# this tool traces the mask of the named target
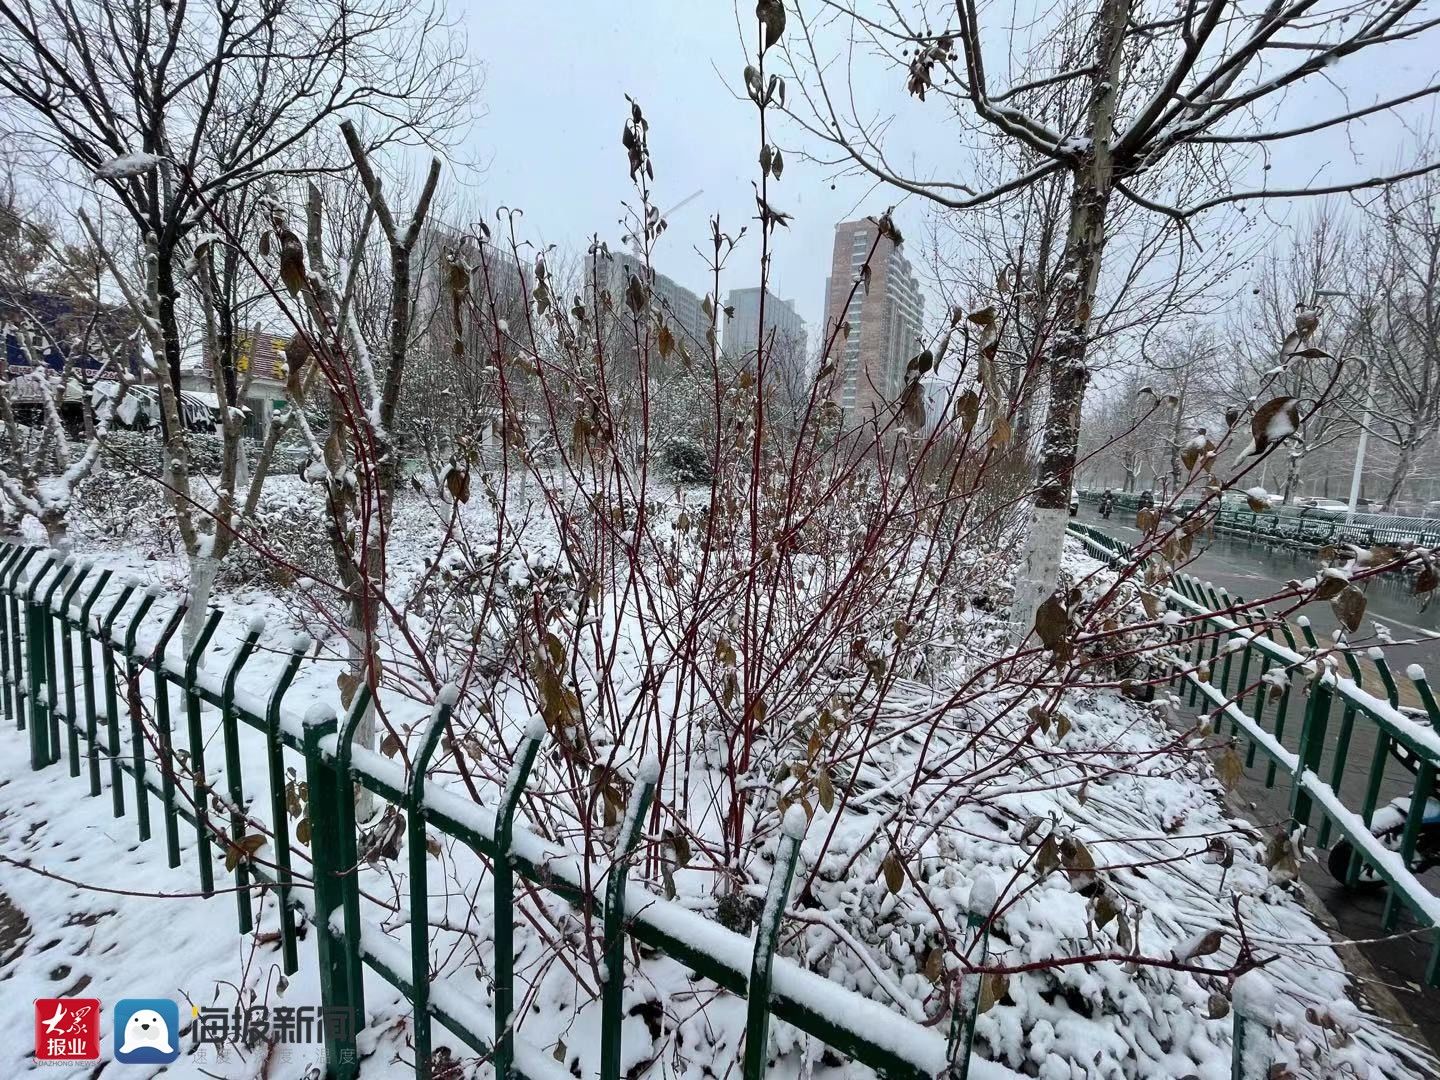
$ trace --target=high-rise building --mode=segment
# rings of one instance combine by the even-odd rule
[[[710,320],[703,312],[701,298],[664,274],[655,272],[648,284],[652,309],[663,316],[677,340],[694,356],[708,356],[707,336]],[[594,258],[595,274],[587,276],[585,286],[588,296],[596,283],[602,291],[608,292],[617,311],[624,310],[626,294],[632,275],[646,284],[647,274],[644,262],[628,251],[612,250],[607,254],[597,253]]]
[[[847,323],[850,332],[835,334],[830,359],[836,363],[833,396],[847,414],[857,410],[868,415],[897,398],[903,388],[905,370],[909,360],[921,350],[920,338],[923,320],[923,298],[910,263],[890,237],[879,236],[876,222],[866,219],[837,224],[826,293],[825,340],[830,341],[832,328]],[[851,285],[860,280],[868,256],[869,284]]]
[[[805,324],[792,303],[764,290],[764,330],[761,329],[761,287],[734,289],[728,294],[726,305],[731,311],[727,316],[723,338],[723,352],[735,365],[752,366],[761,341],[766,341],[770,351],[767,362],[777,375],[798,376],[804,371],[807,353],[807,332]]]
[[[500,385],[497,379],[498,364],[534,352],[526,316],[532,285],[531,269],[517,261],[506,247],[433,221],[423,229],[411,263],[416,279],[415,319],[419,330],[416,345],[406,362],[405,391],[400,402],[403,426],[426,437],[434,431],[490,432],[499,414]],[[523,396],[522,379],[512,371],[507,390],[513,402]]]

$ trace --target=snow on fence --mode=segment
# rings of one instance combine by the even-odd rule
[[[1351,543],[1371,547],[1381,544],[1403,544],[1440,545],[1440,519],[1358,512],[1352,516],[1336,510],[1279,504],[1269,511],[1253,512],[1243,501],[1240,506],[1212,501],[1205,509],[1212,527],[1219,534],[1268,546],[1279,546],[1311,550],[1330,544]],[[1133,513],[1139,508],[1139,496],[1123,493],[1112,495],[1116,509]],[[1086,503],[1099,503],[1101,492],[1086,490],[1079,495]],[[1182,514],[1195,509],[1196,501],[1183,498],[1175,509]],[[1162,499],[1156,504],[1164,509]]]
[[[274,889],[279,899],[282,965],[287,975],[299,970],[297,916],[314,926],[323,1007],[363,1019],[363,964],[401,991],[413,1003],[416,1078],[429,1077],[432,1017],[494,1065],[498,1076],[571,1080],[562,1063],[516,1034],[514,1021],[514,877],[603,915],[605,958],[602,988],[601,1080],[618,1079],[627,937],[661,952],[732,994],[749,998],[743,1076],[756,1079],[766,1071],[766,1029],[772,1014],[886,1077],[1018,1080],[1019,1073],[970,1056],[974,1020],[959,1009],[946,1030],[924,1027],[775,953],[799,848],[798,837],[780,845],[761,924],[753,940],[649,892],[626,890],[627,871],[655,783],[637,783],[612,862],[586,866],[581,855],[515,825],[514,815],[545,732],[541,724],[525,734],[498,806],[487,808],[444,788],[426,786],[427,771],[455,698],[442,694],[410,768],[353,744],[355,730],[371,701],[362,686],[343,718],[321,704],[300,717],[284,701],[311,644],[303,635],[291,642],[281,670],[262,696],[239,681],[258,646],[264,625],[252,621],[223,673],[200,669],[200,661],[224,615],[213,608],[187,655],[168,649],[186,613],[182,603],[161,620],[158,641],[141,651],[136,640],[160,594],[127,582],[110,588],[112,573],[38,547],[0,546],[0,704],[19,729],[28,729],[31,768],[40,771],[67,758],[72,778],[88,771],[90,797],[100,797],[107,773],[112,815],[124,816],[128,785],[141,841],[152,838],[151,803],[158,798],[169,865],[181,866],[180,828],[195,830],[201,892],[214,894],[216,855],[234,880],[239,932],[253,931],[252,882]],[[496,915],[493,1010],[444,983],[430,983],[426,826],[474,848],[491,862]],[[403,811],[408,833],[410,919],[408,948],[362,917],[354,797],[357,784]],[[274,851],[269,868],[250,858],[254,824],[247,817],[239,748],[242,723],[266,739]],[[298,887],[286,810],[286,751],[304,756],[313,900]],[[359,1071],[354,1025],[324,1026],[328,1075],[347,1079]],[[224,770],[206,770],[202,709],[219,710]],[[142,724],[141,679],[148,674],[153,688],[153,733]],[[186,747],[176,747],[171,693],[182,703]],[[103,612],[95,608],[108,587],[110,599]],[[604,878],[603,896],[587,886]]]
[[[1308,833],[1313,808],[1322,814],[1316,843],[1323,848],[1336,830],[1351,842],[1353,853],[1347,872],[1351,886],[1365,864],[1389,885],[1383,917],[1384,932],[1392,932],[1402,903],[1423,926],[1440,927],[1440,900],[1409,869],[1440,764],[1440,709],[1421,667],[1413,664],[1406,673],[1426,716],[1423,722],[1408,715],[1399,706],[1399,687],[1380,649],[1367,651],[1386,693],[1382,699],[1362,688],[1362,670],[1353,650],[1339,649],[1350,677],[1342,677],[1316,661],[1321,650],[1307,618],[1298,619],[1303,646],[1285,621],[1278,623],[1284,645],[1226,614],[1244,601],[1182,573],[1162,595],[1168,609],[1181,617],[1175,622],[1185,662],[1176,666],[1172,677],[1186,684],[1192,708],[1203,700],[1220,728],[1220,717],[1230,720],[1232,735],[1242,733],[1249,743],[1244,766],[1254,767],[1258,749],[1268,758],[1265,785],[1273,787],[1278,769],[1290,777],[1290,811],[1296,827]],[[1415,778],[1398,852],[1389,848],[1369,830],[1379,801],[1387,761],[1396,748],[1414,765]],[[1376,741],[1359,813],[1346,806],[1339,793],[1357,718],[1374,725]],[[1137,549],[1087,525],[1071,522],[1069,528],[1092,555],[1112,565],[1133,560]],[[1292,676],[1303,676],[1308,686],[1296,752],[1284,746],[1284,730],[1290,713]],[[1332,709],[1337,699],[1342,711],[1327,782],[1321,775]],[[1426,970],[1427,984],[1440,987],[1440,935],[1437,931]],[[1264,726],[1268,694],[1274,684],[1280,691],[1269,730]]]

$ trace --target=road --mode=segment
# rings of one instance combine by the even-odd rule
[[[1316,861],[1305,861],[1302,878],[1334,922],[1339,937],[1368,942],[1357,949],[1401,1006],[1416,1035],[1440,1051],[1440,992],[1422,986],[1431,939],[1404,913],[1391,935],[1382,930],[1384,892],[1357,895],[1344,891],[1325,870],[1323,851]],[[1384,646],[1384,653],[1402,691],[1401,704],[1415,705],[1420,702],[1404,673],[1410,664],[1420,664],[1440,681],[1440,635],[1440,603],[1424,611],[1404,579],[1363,584],[1367,597],[1367,636],[1351,639],[1357,645],[1380,644],[1370,620],[1381,622],[1395,642]],[[1256,546],[1221,537],[1205,546],[1185,571],[1235,597],[1254,599],[1274,594],[1287,580],[1311,576],[1318,566],[1312,555]],[[1233,794],[1248,819],[1265,829],[1289,820],[1290,783],[1282,773],[1268,787],[1261,754]],[[1358,719],[1339,787],[1345,805],[1357,810],[1363,805],[1366,780],[1375,751],[1374,728]],[[1130,544],[1140,541],[1132,516],[1117,511],[1108,521],[1099,516],[1093,504],[1083,503],[1076,518]],[[1327,601],[1307,604],[1295,614],[1307,616],[1322,643],[1339,627]],[[1393,760],[1388,765],[1381,791],[1381,800],[1410,794],[1414,777]],[[1297,690],[1282,742],[1293,751],[1297,749],[1301,715]],[[1333,710],[1322,773],[1328,780],[1331,773],[1339,710]],[[1440,869],[1433,869],[1420,876],[1433,892],[1440,892]],[[1368,663],[1361,679],[1368,690],[1379,687],[1378,676]],[[1266,725],[1274,734],[1273,708],[1267,708]],[[1302,639],[1292,617],[1292,627],[1298,641]]]
[[[1313,555],[1282,549],[1273,549],[1219,536],[1201,549],[1199,556],[1184,570],[1202,581],[1224,589],[1233,597],[1262,598],[1282,588],[1287,580],[1310,577],[1319,567]],[[1433,603],[1423,611],[1420,599],[1412,596],[1406,578],[1372,580],[1362,585],[1367,597],[1367,623],[1377,621],[1387,628],[1396,643],[1385,647],[1385,656],[1399,679],[1410,664],[1418,664],[1440,675],[1440,603]],[[1142,536],[1134,527],[1133,514],[1116,511],[1108,521],[1100,517],[1093,504],[1083,503],[1076,518],[1128,543],[1137,543]],[[1297,612],[1309,618],[1317,636],[1322,642],[1339,627],[1328,602],[1312,602]],[[1380,644],[1369,624],[1351,641],[1358,645]]]

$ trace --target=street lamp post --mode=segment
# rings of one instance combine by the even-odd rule
[[[1360,429],[1352,475],[1345,525],[1352,526],[1356,512],[1363,473],[1364,460],[1368,443],[1368,430],[1370,425],[1373,393],[1373,365],[1365,360],[1366,376],[1366,389]],[[1355,294],[1347,290],[1316,290],[1311,307],[1318,307],[1320,297],[1353,297]]]
[[[1352,524],[1355,516],[1363,471],[1364,460],[1368,442],[1368,429],[1370,425],[1373,393],[1373,365],[1366,362],[1366,385],[1365,398],[1349,496],[1346,523],[1347,527]]]

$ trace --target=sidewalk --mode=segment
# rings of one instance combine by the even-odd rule
[[[1365,942],[1335,952],[1363,987],[1368,1006],[1440,1054],[1440,990],[1423,985],[1431,945],[1431,931],[1420,927],[1402,905],[1395,929],[1386,935],[1381,926],[1387,891],[1347,893],[1329,873],[1324,863],[1326,850],[1307,846],[1300,876],[1315,910],[1338,940]],[[1274,788],[1264,787],[1264,767],[1257,767],[1246,772],[1230,798],[1237,811],[1267,834],[1290,817],[1288,778],[1279,775]],[[1429,885],[1440,889],[1440,870],[1431,870],[1421,878]]]

